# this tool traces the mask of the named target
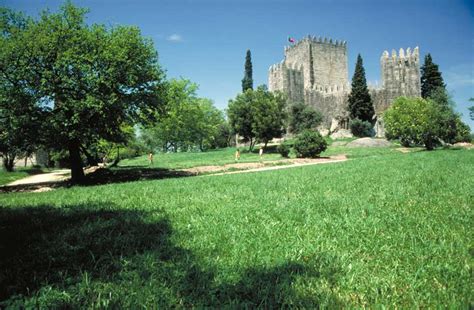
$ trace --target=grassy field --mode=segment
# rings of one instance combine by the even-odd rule
[[[42,193],[16,193],[0,195],[0,297],[4,306],[24,305],[28,307],[126,307],[216,307],[351,306],[443,307],[468,308],[473,299],[472,270],[473,241],[472,236],[474,193],[474,152],[466,150],[443,150],[403,154],[392,149],[362,151],[342,148],[354,159],[346,162],[248,174],[168,179],[65,189]],[[170,167],[179,166],[170,159]]]
[[[154,161],[153,166],[149,164],[147,155],[120,161],[119,167],[132,167],[136,166],[141,167],[175,169],[187,168],[199,166],[212,165],[218,166],[232,163],[236,163],[234,157],[236,148],[227,148],[203,152],[164,153],[154,154]],[[323,156],[328,156],[340,154],[346,154],[351,158],[363,157],[390,154],[397,151],[393,148],[348,148],[344,146],[329,146],[327,150],[320,155]],[[239,162],[256,162],[260,160],[258,153],[258,148],[252,152],[248,152],[248,148],[240,148],[241,152],[241,158]],[[282,159],[281,155],[276,152],[276,146],[271,146],[264,154],[263,161],[272,161]],[[289,156],[294,158],[295,154],[292,152]]]
[[[147,166],[153,168],[157,167],[162,168],[172,169],[189,168],[197,166],[212,165],[223,165],[233,163],[235,163],[235,154],[236,148],[223,148],[225,149],[212,150],[205,152],[191,152],[169,153],[159,153],[154,155],[153,165],[149,165],[148,156],[146,155],[130,159],[125,159],[119,162],[119,166],[123,167],[136,166]],[[241,158],[239,162],[254,162],[259,161],[258,149],[254,150],[254,152],[248,152],[248,147],[244,148],[240,148],[241,154]],[[282,159],[280,155],[272,150],[273,153],[265,153],[263,159],[265,161]]]

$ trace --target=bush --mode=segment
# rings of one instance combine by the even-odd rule
[[[438,144],[443,132],[442,112],[437,104],[431,101],[420,98],[412,98],[398,97],[391,107],[385,112],[384,116],[386,135],[388,139],[399,139],[403,146],[409,146],[412,144],[424,144],[427,149],[432,150]]]
[[[373,127],[371,123],[367,121],[363,121],[357,118],[356,118],[350,121],[350,128],[353,135],[357,137],[369,137],[373,136]]]
[[[298,157],[312,157],[310,158],[318,157],[321,152],[325,151],[327,147],[327,143],[319,132],[309,130],[305,130],[296,137],[294,145],[295,152],[296,152]]]
[[[282,142],[279,146],[278,144],[277,150],[280,155],[285,158],[288,158],[289,156],[290,151],[290,147],[289,143],[285,142]]]

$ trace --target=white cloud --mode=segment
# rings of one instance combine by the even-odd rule
[[[168,41],[173,42],[182,42],[183,40],[182,36],[178,34],[173,34],[169,36],[165,39]]]

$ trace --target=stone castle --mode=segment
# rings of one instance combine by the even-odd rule
[[[335,132],[339,129],[348,129],[349,121],[349,115],[347,110],[348,98],[351,88],[348,78],[348,68],[347,45],[346,41],[339,41],[326,38],[308,36],[292,45],[285,47],[285,56],[281,63],[269,66],[269,91],[281,91],[286,93],[290,102],[303,102],[314,107],[323,114],[323,126],[331,132]],[[375,127],[378,136],[383,136],[383,127],[381,115],[398,96],[416,97],[421,95],[420,82],[419,51],[417,46],[412,52],[409,47],[406,51],[400,49],[398,56],[394,49],[391,55],[386,51],[381,56],[382,85],[378,88],[369,88],[378,121]]]

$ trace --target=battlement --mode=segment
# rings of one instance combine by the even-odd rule
[[[341,84],[342,85],[323,86],[325,85],[314,85],[308,90],[320,93],[324,95],[334,95],[346,93],[349,89],[349,87],[350,86]]]
[[[273,73],[277,71],[287,70],[302,71],[303,69],[303,65],[299,65],[295,63],[293,64],[286,64],[282,61],[281,63],[275,64],[269,67],[269,69],[268,69],[270,73]]]
[[[332,38],[317,36],[319,37],[308,35],[307,36],[296,42],[292,45],[284,47],[285,54],[289,51],[296,49],[305,44],[313,43],[316,44],[324,44],[329,46],[338,47],[344,47],[348,46],[346,41],[338,40],[333,40]]]
[[[391,57],[388,51],[384,51],[382,54],[381,58],[381,62],[394,62],[398,61],[399,62],[408,60],[410,62],[418,62],[419,60],[419,48],[415,47],[412,53],[411,48],[407,48],[406,51],[402,48],[399,49],[399,51],[398,56],[395,50],[396,49],[392,49],[391,53]]]

